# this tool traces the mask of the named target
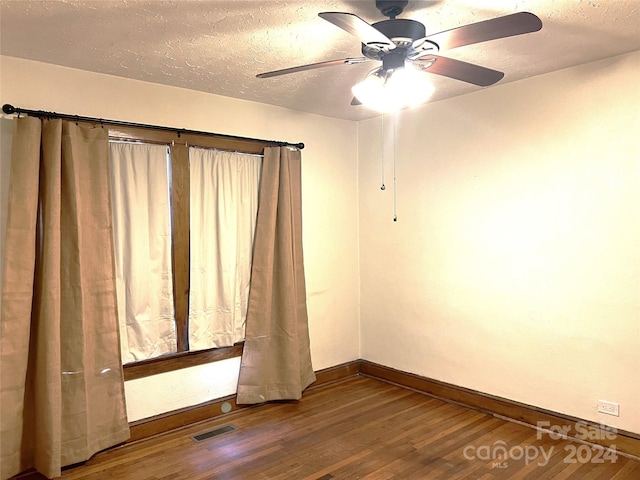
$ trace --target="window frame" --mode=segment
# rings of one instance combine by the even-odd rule
[[[160,129],[111,125],[105,122],[101,127],[109,130],[109,140],[148,143],[166,145],[170,148],[170,192],[172,244],[172,269],[177,352],[123,365],[124,377],[125,381],[151,376],[176,370],[241,356],[244,342],[239,342],[232,346],[216,348],[193,352],[188,350],[188,305],[189,283],[189,180],[189,147],[202,147],[241,153],[263,155],[265,147],[272,143],[259,140],[241,139],[212,134],[175,131]],[[80,122],[95,127],[95,122]]]

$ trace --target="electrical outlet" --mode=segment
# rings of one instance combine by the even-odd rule
[[[598,412],[606,414],[615,416],[619,416],[619,404],[617,403],[604,400],[597,400],[597,408]]]

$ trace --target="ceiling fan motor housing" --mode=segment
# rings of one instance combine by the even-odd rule
[[[371,25],[387,37],[393,41],[397,48],[406,49],[412,46],[413,42],[426,36],[426,30],[423,24],[414,20],[408,19],[395,19],[391,20],[384,20]],[[382,51],[378,48],[371,48],[363,44],[362,49],[363,55],[374,60],[380,60],[388,51]]]
[[[410,45],[414,41],[426,36],[426,30],[424,25],[417,21],[409,19],[394,19],[392,20],[386,20],[372,24],[372,26],[388,37],[390,39],[394,41],[398,47],[404,47],[409,46],[401,43],[406,42]]]

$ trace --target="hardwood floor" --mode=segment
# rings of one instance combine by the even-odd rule
[[[367,377],[354,376],[337,382],[312,389],[298,402],[284,402],[239,410],[222,417],[100,453],[84,464],[64,471],[62,479],[116,479],[161,480],[236,479],[336,480],[357,479],[481,479],[544,479],[619,480],[640,478],[640,461],[619,455],[613,460],[598,447],[551,438],[531,428],[439,400]],[[219,428],[230,424],[236,429],[197,443],[190,436]],[[510,455],[498,457],[497,446],[503,446]]]

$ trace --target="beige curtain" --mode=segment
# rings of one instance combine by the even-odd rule
[[[34,467],[48,477],[60,476],[62,466],[85,460],[97,451],[126,440],[129,434],[124,402],[122,368],[119,355],[108,180],[108,139],[106,130],[81,128],[70,122],[27,117],[18,119],[13,140],[10,194],[1,307],[0,382],[1,478],[5,479],[27,468]]]
[[[254,404],[271,400],[300,399],[304,389],[315,380],[310,353],[302,245],[301,184],[301,155],[299,150],[286,147],[265,148],[262,171],[245,339],[240,371],[236,401],[241,404]]]
[[[164,145],[112,142],[109,147],[115,267],[122,361],[126,364],[176,352],[177,346],[174,312],[171,237],[171,221],[169,201],[168,147]]]
[[[251,265],[262,160],[261,156],[199,148],[190,148],[190,274],[189,297],[189,346],[191,351],[228,346],[240,341],[244,338],[251,270]]]

